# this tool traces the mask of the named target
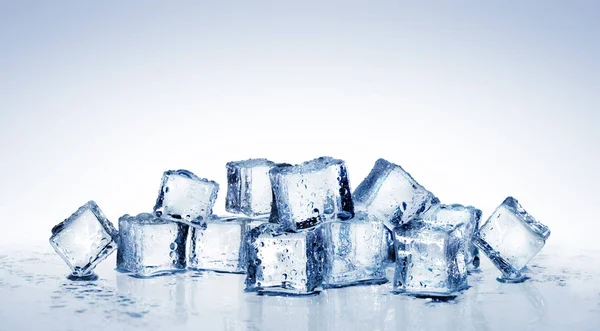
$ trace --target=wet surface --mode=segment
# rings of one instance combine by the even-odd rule
[[[20,249],[0,247],[0,330],[167,330],[344,330],[566,330],[597,330],[600,325],[600,251],[567,251],[548,245],[529,265],[527,275],[532,278],[522,284],[505,284],[495,281],[499,274],[487,259],[482,258],[482,270],[469,276],[470,288],[453,300],[442,302],[391,294],[391,282],[383,285],[352,287],[326,290],[319,295],[306,297],[284,297],[262,296],[244,292],[243,275],[236,275],[206,272],[191,272],[145,279],[135,278],[115,272],[114,254],[97,268],[98,281],[71,281],[67,279],[67,267],[50,248]]]

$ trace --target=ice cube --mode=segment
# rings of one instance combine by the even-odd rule
[[[478,209],[471,206],[466,207],[458,204],[447,205],[443,204],[437,204],[421,217],[421,221],[431,226],[444,228],[448,230],[457,228],[461,231],[465,246],[465,260],[468,270],[474,270],[478,268],[480,263],[479,253],[477,248],[473,242],[473,235],[478,228],[482,212]]]
[[[143,213],[136,216],[125,215],[119,218],[119,248],[117,254],[117,270],[137,277],[148,277],[180,271],[186,268],[186,245],[188,226],[182,223],[176,222],[147,213]]]
[[[457,291],[467,288],[467,273],[460,230],[454,229],[449,231],[438,228],[432,228],[415,221],[395,229],[396,261],[394,280],[394,292],[417,296],[432,297],[454,297]]]
[[[299,295],[316,293],[320,291],[325,272],[326,247],[328,240],[325,229],[319,226],[310,229],[297,232],[287,232],[281,229],[280,224],[266,223],[251,230],[248,235],[248,267],[246,277],[246,290],[269,294]]]
[[[108,257],[117,247],[116,241],[118,236],[117,232],[111,223],[104,215],[98,206],[94,201],[89,201],[78,209],[75,213],[65,220],[57,225],[53,227],[50,239],[50,243],[55,250],[59,255],[67,264],[72,272],[72,276],[84,278],[93,276],[93,270],[97,264]]]
[[[207,220],[211,213],[218,193],[219,186],[216,182],[198,177],[191,172],[186,170],[170,170],[164,172],[158,198],[154,207],[154,211],[157,216],[184,223],[190,225],[201,227],[205,225]]]
[[[364,283],[379,284],[387,282],[384,263],[388,253],[388,247],[386,243],[386,235],[388,231],[382,222],[365,214],[360,213],[350,220],[337,220],[325,223],[321,226],[326,227],[330,234],[331,241],[328,245],[327,272],[324,282],[324,287],[339,287]]]
[[[526,279],[520,272],[530,260],[541,250],[550,234],[549,228],[537,221],[525,211],[516,199],[508,196],[474,235],[474,244],[487,255],[495,266],[502,272],[503,276],[499,281],[518,282]]]
[[[324,221],[336,218],[347,219],[354,215],[354,211],[346,168],[344,161],[327,157],[321,157],[295,166],[278,166],[270,170],[270,175],[274,196],[275,205],[278,215],[277,220],[286,229],[294,230],[312,227]]]
[[[228,162],[226,166],[227,170],[227,178],[228,182],[226,202],[226,210],[231,213],[242,214],[249,216],[256,216],[269,214],[271,212],[272,194],[271,184],[269,176],[269,170],[275,166],[275,163],[265,159],[250,159],[244,161]]]
[[[248,250],[245,238],[249,230],[261,224],[268,222],[268,217],[256,219],[244,217],[218,217],[213,215],[208,221],[205,229],[197,228],[191,228],[188,267],[192,269],[207,270],[234,273],[245,273],[247,260],[246,253]]]
[[[413,179],[410,174],[398,165],[389,162],[383,159],[378,159],[372,170],[354,192],[353,197],[356,209],[365,211],[369,214],[383,220],[391,230],[398,225],[404,224],[426,212],[431,206],[439,203],[439,200],[431,193]]]

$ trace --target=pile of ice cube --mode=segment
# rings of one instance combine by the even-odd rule
[[[216,216],[211,214],[220,187],[216,182],[201,178],[186,170],[165,171],[153,213],[143,213],[136,216],[124,215],[119,220],[117,232],[92,200],[83,206],[70,217],[52,229],[51,244],[72,270],[71,279],[94,279],[93,271],[96,265],[117,249],[117,270],[138,277],[148,277],[191,269],[246,274],[246,290],[260,293],[294,295],[317,293],[323,288],[386,283],[386,267],[395,262],[393,292],[426,297],[452,297],[468,286],[468,274],[479,267],[479,250],[483,251],[502,273],[501,281],[516,282],[524,280],[523,268],[544,245],[551,231],[526,212],[514,198],[508,197],[480,228],[481,210],[456,204],[444,205],[401,167],[382,159],[377,160],[373,169],[352,194],[345,162],[331,157],[321,157],[298,165],[278,164],[261,158],[227,163],[227,182],[226,210],[235,216]]]

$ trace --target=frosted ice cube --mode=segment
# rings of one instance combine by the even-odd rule
[[[327,233],[322,227],[318,226],[311,229],[297,232],[287,232],[282,230],[278,224],[266,223],[251,230],[248,236],[248,267],[246,277],[246,291],[256,291],[260,293],[292,295],[299,295],[316,293],[320,291],[325,272],[326,246],[329,239],[325,237]]]
[[[270,170],[270,175],[274,196],[275,205],[278,215],[277,220],[286,229],[294,230],[312,227],[324,221],[336,218],[347,219],[354,215],[354,211],[346,168],[344,161],[327,157],[322,157],[294,166],[278,166]]]
[[[188,229],[187,225],[166,219],[147,213],[143,213],[136,216],[125,215],[119,218],[119,248],[117,254],[117,270],[137,277],[148,277],[180,271],[186,268],[186,244]]]
[[[387,282],[385,271],[385,262],[388,252],[388,247],[386,243],[386,235],[388,231],[381,221],[371,218],[367,215],[361,213],[349,220],[338,220],[325,223],[321,226],[326,227],[330,234],[331,241],[328,245],[327,270],[328,272],[324,281],[325,287],[339,287],[363,283],[378,284]]]
[[[226,202],[226,209],[228,212],[253,216],[265,215],[271,213],[272,193],[271,184],[269,176],[269,170],[275,166],[275,163],[265,159],[250,159],[243,161],[228,162],[226,166],[227,170],[227,178],[228,182]]]
[[[420,220],[430,226],[444,228],[448,230],[455,229],[459,229],[462,233],[462,237],[465,247],[465,261],[468,269],[473,270],[479,267],[480,261],[478,249],[473,242],[473,236],[475,232],[479,227],[479,223],[482,212],[478,209],[471,206],[466,207],[458,204],[447,205],[443,204],[438,204],[425,213]]]
[[[207,220],[211,213],[218,193],[219,186],[216,182],[198,177],[191,172],[186,170],[171,170],[164,172],[158,198],[154,207],[154,211],[158,216],[187,224],[201,227],[205,225]]]
[[[549,228],[537,221],[525,211],[515,198],[507,197],[475,234],[474,244],[485,253],[493,263],[503,274],[503,278],[498,280],[513,281],[521,281],[523,277],[520,272],[531,259],[541,250],[550,234]]]
[[[219,217],[213,216],[208,221],[205,229],[197,228],[191,228],[188,267],[192,269],[209,270],[221,272],[240,273],[245,273],[247,260],[246,253],[248,249],[245,237],[250,230],[268,221],[268,217],[265,218],[255,219],[244,217]]]
[[[431,206],[439,203],[439,200],[431,193],[413,179],[410,174],[405,171],[398,165],[389,162],[383,159],[378,159],[372,170],[354,192],[353,197],[356,209],[365,211],[369,214],[383,220],[390,229],[398,225],[404,224],[426,212]]]
[[[118,234],[112,224],[104,215],[98,206],[94,201],[89,201],[78,209],[74,214],[62,222],[53,227],[50,239],[50,243],[54,249],[67,264],[71,270],[74,277],[87,277],[93,275],[93,270],[97,264],[108,257],[117,247],[116,241]]]
[[[467,288],[467,273],[461,240],[461,234],[459,230],[448,231],[440,229],[431,228],[411,222],[410,226],[406,225],[395,229],[396,261],[394,280],[394,292],[418,296],[433,297],[450,297],[455,296],[457,291]]]

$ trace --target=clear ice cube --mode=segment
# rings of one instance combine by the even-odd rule
[[[420,220],[432,227],[440,227],[448,230],[455,229],[459,229],[465,244],[465,260],[468,270],[473,270],[478,268],[480,263],[479,253],[477,248],[473,242],[473,237],[475,232],[479,227],[479,223],[482,213],[479,209],[469,206],[466,207],[458,204],[447,205],[443,204],[438,204],[432,208],[422,216]]]
[[[247,233],[252,229],[264,223],[268,222],[268,218],[255,219],[244,217],[218,217],[213,215],[207,222],[206,228],[191,228],[190,239],[188,268],[202,270],[208,270],[221,272],[238,273],[245,273],[247,260],[246,253],[248,250],[246,238]]]
[[[112,224],[104,215],[98,206],[94,201],[89,201],[78,209],[74,214],[62,222],[53,227],[50,239],[50,243],[55,250],[59,255],[67,264],[71,270],[74,277],[84,277],[91,276],[96,265],[100,262],[108,257],[117,247],[116,241],[118,234]]]
[[[158,197],[154,207],[154,211],[158,216],[190,225],[203,227],[207,220],[211,213],[218,193],[219,186],[216,182],[198,177],[191,172],[186,170],[171,170],[164,172]]]
[[[231,213],[240,214],[251,216],[267,215],[271,212],[272,194],[271,184],[269,176],[269,170],[275,166],[275,163],[265,159],[251,159],[243,161],[228,162],[226,166],[227,170],[227,178],[228,182],[226,202],[226,210]]]
[[[266,223],[251,230],[247,238],[248,242],[248,267],[246,277],[246,290],[269,294],[300,295],[316,293],[320,291],[325,272],[326,246],[329,239],[325,237],[327,233],[321,226],[297,232],[288,232],[281,229],[280,224]]]
[[[270,176],[273,190],[278,222],[286,229],[294,230],[312,227],[324,221],[336,218],[347,219],[354,215],[354,211],[346,168],[344,161],[327,157],[322,157],[294,166],[278,166],[270,170]]]
[[[390,229],[407,222],[418,217],[429,209],[433,205],[439,203],[439,200],[431,193],[418,183],[400,166],[389,162],[383,159],[378,159],[372,170],[354,192],[353,197],[356,209],[365,211],[369,214],[383,220]]]
[[[386,243],[386,237],[388,230],[382,222],[361,213],[349,220],[338,220],[325,223],[321,226],[327,227],[332,242],[328,242],[327,273],[324,282],[324,287],[339,287],[364,283],[379,284],[387,282],[385,271],[385,262],[388,252],[388,247]]]
[[[543,247],[550,234],[549,228],[537,221],[525,211],[515,198],[507,197],[475,234],[474,244],[487,255],[495,266],[501,271],[506,281],[522,279],[521,271],[525,266]]]
[[[143,213],[136,216],[125,215],[119,218],[119,248],[117,254],[117,270],[137,277],[148,277],[180,271],[186,268],[186,245],[188,226],[182,223],[176,222],[147,213]]]
[[[407,225],[395,228],[396,262],[394,280],[394,292],[417,296],[432,297],[453,297],[456,292],[467,288],[467,273],[460,229],[448,231],[441,229],[429,227],[412,222]]]

